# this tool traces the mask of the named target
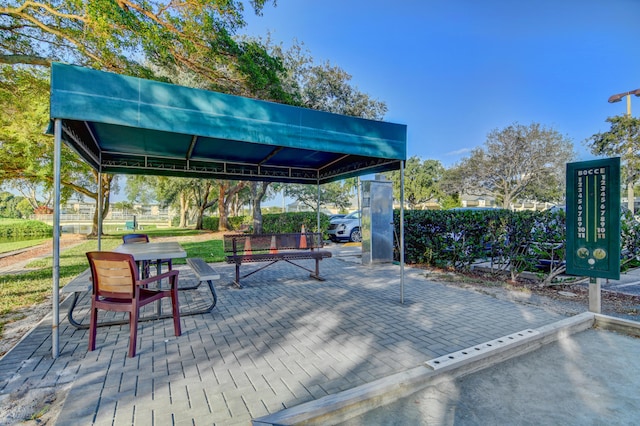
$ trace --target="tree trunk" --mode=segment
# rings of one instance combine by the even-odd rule
[[[194,192],[196,203],[196,229],[201,230],[203,229],[203,221],[204,213],[208,208],[213,206],[218,202],[217,200],[212,202],[209,201],[210,196],[213,196],[212,192],[214,188],[214,182],[211,180],[207,180],[203,182],[203,184],[198,186],[194,188]]]
[[[111,185],[114,175],[102,174],[102,179],[98,183],[102,188],[102,218],[101,216],[103,222],[109,211],[110,189]],[[95,194],[88,195],[96,201],[96,207],[93,218],[92,229],[90,236],[97,236],[99,227],[99,214],[97,206],[98,204],[98,193],[93,193]],[[95,173],[94,174],[97,180],[99,174]]]
[[[235,195],[247,185],[247,182],[241,181],[232,186],[228,181],[221,181],[219,185],[218,207],[219,209],[219,231],[225,231],[229,230],[228,214],[230,206],[233,200]]]
[[[218,231],[228,231],[229,227],[228,221],[227,206],[225,202],[225,194],[228,187],[228,183],[221,183],[219,190],[218,202],[219,216],[219,222]]]
[[[198,212],[196,220],[196,225],[195,229],[197,230],[201,230],[204,229],[203,226],[203,220],[204,212],[205,208],[203,208],[202,206],[198,208]]]
[[[263,233],[263,217],[261,211],[260,200],[252,201],[252,207],[253,215],[252,213],[253,225],[253,233],[258,234]]]
[[[178,227],[181,228],[186,228],[187,226],[188,199],[188,197],[185,191],[181,191],[179,195],[180,209],[180,221]]]
[[[253,224],[253,233],[257,234],[261,234],[263,231],[263,217],[261,211],[261,201],[266,193],[270,182],[250,182],[251,197],[251,201]]]

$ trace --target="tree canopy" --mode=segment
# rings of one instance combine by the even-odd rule
[[[315,63],[309,51],[305,49],[304,44],[294,41],[287,50],[281,44],[275,45],[268,39],[263,42],[270,55],[280,60],[286,70],[282,78],[283,88],[292,95],[298,105],[308,108],[346,115],[370,119],[382,120],[388,108],[384,102],[374,99],[351,84],[352,76],[340,67],[333,65],[328,61],[320,64]]]
[[[586,142],[592,154],[599,156],[613,157],[620,156],[624,164],[625,180],[628,189],[629,209],[634,213],[634,186],[640,176],[640,129],[640,119],[625,115],[610,117],[606,120],[611,126],[610,131],[595,134],[589,138]]]
[[[250,5],[254,13],[260,14],[264,6],[275,1],[259,0],[244,2],[221,0],[198,0],[186,2],[173,2],[130,0],[60,0],[52,1],[0,0],[0,67],[3,72],[0,89],[0,101],[7,111],[18,111],[21,115],[6,125],[0,137],[0,179],[29,179],[36,184],[50,185],[52,181],[52,159],[51,138],[41,134],[48,121],[48,74],[36,68],[58,61],[119,73],[300,106],[359,117],[381,119],[386,111],[385,104],[366,95],[350,84],[351,76],[343,70],[327,62],[317,66],[306,50],[297,44],[287,51],[256,39],[238,38],[236,32],[245,25],[243,18],[245,4]],[[97,175],[63,146],[63,178],[64,192],[68,195],[72,190],[97,200]],[[199,202],[186,196],[186,188],[171,200],[180,205],[183,219],[190,204],[193,209],[197,204],[201,211],[218,203],[222,215],[246,184],[241,182],[239,188],[219,186],[216,193],[209,187]],[[113,176],[103,176],[102,189],[107,210]],[[26,88],[31,91],[18,96]],[[30,82],[26,86],[18,80]]]
[[[351,204],[351,199],[354,187],[354,179],[349,179],[342,182],[331,182],[317,187],[313,185],[291,184],[284,185],[284,195],[295,199],[312,210],[317,211],[318,203],[321,208],[324,206],[332,206],[340,210],[346,210]]]
[[[474,149],[471,154],[454,167],[455,171],[448,176],[448,191],[462,194],[492,196],[506,208],[518,199],[536,196],[538,201],[557,201],[563,192],[565,164],[574,158],[573,143],[554,129],[544,127],[536,122],[526,126],[516,123],[501,130],[496,129],[489,133],[484,146]]]
[[[38,1],[1,1],[0,12],[0,63],[11,64],[47,65],[52,61],[59,61],[146,78],[155,78],[151,64],[176,70],[187,70],[209,84],[208,88],[234,94],[257,96],[266,99],[286,102],[289,98],[280,86],[278,74],[283,71],[279,61],[269,56],[261,45],[253,41],[238,42],[233,36],[237,30],[245,25],[243,18],[244,2],[221,0],[196,0],[184,2],[117,0],[102,0],[80,1],[74,0]],[[268,0],[253,0],[249,3],[258,15]]]
[[[443,194],[440,188],[440,182],[444,174],[445,170],[441,163],[437,160],[429,159],[422,161],[417,156],[412,156],[406,161],[404,174],[405,174],[404,198],[410,209],[415,209],[420,205],[433,200],[439,200]],[[393,183],[394,198],[400,200],[400,171],[394,171],[386,174]]]

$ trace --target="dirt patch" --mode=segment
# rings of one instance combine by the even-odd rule
[[[8,267],[15,266],[15,264],[23,262],[29,262],[40,257],[52,255],[53,249],[53,242],[49,241],[40,245],[29,248],[24,250],[20,250],[19,253],[11,254],[4,254],[0,259],[0,270]],[[75,234],[64,234],[60,240],[60,249],[62,250],[84,242],[87,238],[83,235]]]

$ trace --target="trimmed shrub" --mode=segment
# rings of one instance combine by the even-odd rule
[[[289,212],[291,213],[263,214],[263,233],[299,233],[303,224],[307,232],[316,232],[317,222],[317,216],[315,212]],[[238,230],[244,225],[252,225],[252,218],[249,216],[237,216],[235,217],[229,217],[229,224],[232,230]],[[203,229],[218,231],[219,217],[203,217]],[[320,216],[322,233],[326,231],[329,225],[329,217],[321,212]]]
[[[53,237],[53,227],[42,222],[34,220],[13,220],[9,223],[4,223],[0,222],[0,238],[11,239],[16,239],[32,237]]]
[[[307,232],[318,232],[317,227],[317,213],[313,212],[288,212],[290,213],[270,214],[263,215],[263,229],[264,233],[296,233],[301,231],[302,224]],[[320,226],[321,232],[325,233],[329,225],[329,217],[321,212],[320,217]]]
[[[425,264],[436,267],[449,268],[461,271],[469,270],[474,262],[484,260],[488,261],[492,272],[509,272],[514,280],[523,270],[535,270],[540,259],[564,260],[564,241],[565,223],[563,215],[557,213],[524,211],[516,212],[500,209],[487,210],[405,210],[405,262],[410,263]],[[394,211],[395,232],[399,233],[399,211]]]

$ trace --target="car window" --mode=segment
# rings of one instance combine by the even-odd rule
[[[360,212],[358,211],[354,211],[356,212],[353,212],[344,217],[344,219],[359,219],[360,217]]]

